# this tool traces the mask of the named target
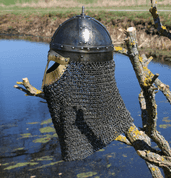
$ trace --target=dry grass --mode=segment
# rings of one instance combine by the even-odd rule
[[[0,7],[5,7],[5,5],[1,3],[0,2]]]
[[[148,48],[158,50],[171,50],[171,43],[169,39],[165,37],[157,35],[150,35],[146,34],[143,30],[137,30],[137,34],[138,46],[140,49],[144,48],[144,49]],[[113,43],[117,45],[124,44],[125,35],[124,34],[120,29],[121,28],[114,28],[112,29],[108,28],[109,31],[111,35]]]
[[[150,6],[150,0],[39,0],[37,3],[33,0],[33,1],[28,3],[24,3],[24,0],[23,1],[23,3],[16,3],[16,6],[23,7],[39,7],[43,8],[58,7],[80,7],[83,5],[86,7],[112,7],[125,6],[138,6],[142,5],[146,6]],[[158,4],[163,5],[171,5],[171,0],[159,0]],[[0,4],[0,6],[3,6],[3,4]]]
[[[47,14],[43,16],[33,15],[32,15],[24,17],[21,14],[16,17],[16,15],[10,14],[5,14],[2,19],[2,23],[0,25],[1,33],[10,34],[23,34],[37,36],[48,37],[50,41],[50,39],[53,35],[58,26],[64,21],[68,19],[69,18],[62,18],[55,15],[48,16]],[[157,35],[157,31],[152,25],[148,28],[147,26],[149,22],[148,21],[137,24],[132,21],[131,24],[128,20],[130,19],[124,19],[119,21],[111,19],[111,20],[107,22],[105,21],[101,21],[106,27],[108,30],[112,38],[112,40],[115,46],[119,46],[123,44],[124,44],[125,35],[123,30],[127,28],[127,27],[132,26],[136,27],[137,31],[137,35],[138,45],[141,49],[145,49],[147,48],[155,50],[171,50],[171,44],[169,39],[165,37],[161,37]],[[148,32],[150,33],[146,33],[146,30],[150,31]],[[95,18],[99,16],[97,14],[97,16]]]

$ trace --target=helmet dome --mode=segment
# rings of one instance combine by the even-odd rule
[[[93,18],[84,14],[84,7],[82,7],[82,14],[80,15],[75,16],[69,19],[63,23],[59,25],[59,27],[55,32],[52,38],[50,45],[50,50],[56,51],[60,54],[65,57],[70,57],[71,60],[78,61],[104,61],[113,59],[113,46],[111,38],[109,33],[105,27],[100,22]]]

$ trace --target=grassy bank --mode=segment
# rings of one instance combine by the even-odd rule
[[[80,7],[85,6],[87,10],[95,11],[108,10],[132,9],[137,10],[148,10],[150,6],[151,5],[150,0],[102,0],[52,0],[1,0],[0,5],[0,12],[1,14],[8,13],[34,13],[41,12],[39,13],[56,12],[62,13],[69,12],[74,12],[78,11]],[[158,0],[158,8],[164,10],[171,10],[171,0]]]
[[[147,19],[150,15],[148,11],[151,5],[150,0],[95,0],[62,0],[64,1],[58,0],[1,0],[0,5],[0,13],[1,15],[6,14],[22,14],[26,15],[35,14],[41,15],[48,14],[61,14],[64,16],[68,16],[68,14],[72,13],[79,14],[83,5],[86,7],[86,11],[93,12],[97,12],[98,14],[104,15],[104,13],[100,14],[102,13],[99,11],[109,12],[113,11],[113,10],[117,11],[118,10],[133,10],[138,11],[142,10],[142,12],[120,12],[116,13],[112,14],[108,14],[110,19],[112,17],[109,15],[114,15],[116,14],[116,17],[120,16],[127,17],[131,20],[134,20],[136,18],[142,18]],[[171,11],[171,0],[158,0],[158,10],[169,10]],[[171,12],[164,12],[160,12],[160,14],[165,20],[167,26],[167,24],[171,18]]]
[[[55,7],[53,6],[60,7],[67,7],[67,6],[71,7],[75,7],[83,4],[87,6],[91,5],[92,6],[97,7],[97,6],[101,7],[124,6],[148,6],[152,3],[151,2],[150,0],[61,0],[63,1],[59,0],[1,0],[1,4],[8,6],[10,5],[25,6],[43,7],[48,6]],[[158,5],[163,6],[171,5],[171,0],[159,0],[157,1]]]
[[[128,27],[132,26],[136,27],[137,31],[137,35],[139,47],[140,50],[147,53],[148,55],[159,56],[171,56],[171,42],[167,38],[159,36],[157,31],[154,27],[153,23],[153,19],[151,15],[148,11],[150,7],[150,1],[141,1],[127,0],[119,1],[115,0],[111,1],[103,0],[76,0],[68,1],[64,0],[61,5],[56,6],[57,3],[61,3],[61,1],[53,0],[33,0],[20,0],[16,3],[18,1],[12,0],[4,0],[5,4],[0,6],[0,12],[1,10],[0,18],[2,19],[0,23],[0,34],[6,34],[25,35],[28,39],[32,38],[43,41],[49,42],[53,34],[59,25],[61,23],[72,16],[80,14],[82,5],[86,6],[86,14],[97,19],[98,20],[107,27],[108,30],[111,35],[113,42],[115,46],[123,46],[125,37],[124,33],[124,29]],[[167,27],[167,29],[171,30],[171,12],[159,12],[162,23]],[[164,1],[159,1],[158,9],[171,9],[171,0]],[[128,12],[110,11],[111,8],[117,10],[122,9],[147,10],[142,12],[136,11]],[[133,6],[121,6],[123,2],[130,5],[133,3]],[[109,4],[116,4],[119,2],[120,6],[109,6]],[[101,6],[107,2],[109,2],[108,7],[107,5]],[[54,6],[50,7],[53,1]],[[61,7],[65,5],[67,7]],[[10,38],[7,35],[6,38]],[[46,6],[41,5],[45,4]]]

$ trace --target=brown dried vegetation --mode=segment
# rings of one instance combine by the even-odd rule
[[[113,43],[117,46],[124,44],[124,37],[125,39],[124,31],[127,27],[131,26],[136,27],[137,31],[137,37],[140,50],[147,52],[145,53],[154,56],[158,50],[168,51],[166,55],[167,55],[171,49],[171,45],[170,40],[164,37],[159,37],[157,31],[153,25],[152,19],[142,20],[139,19],[135,20],[131,20],[125,17],[121,18],[120,17],[110,18],[110,14],[105,13],[105,17],[101,18],[99,14],[93,14],[93,13],[89,15],[92,16],[103,23],[107,28],[112,37]],[[68,17],[61,17],[61,15],[50,14],[42,15],[44,16],[38,15],[33,14],[28,16],[18,15],[9,14],[1,15],[0,30],[0,34],[12,34],[38,36],[44,37],[42,41],[50,42],[52,36],[55,31],[62,22],[76,14],[69,14]],[[166,28],[171,30],[171,26]]]

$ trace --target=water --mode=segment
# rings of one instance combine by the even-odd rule
[[[24,41],[0,40],[0,92],[1,94],[0,101],[0,177],[4,178],[9,177],[27,178],[32,176],[49,178],[56,177],[70,178],[81,177],[108,178],[112,177],[123,178],[133,178],[142,177],[140,178],[152,177],[144,161],[136,153],[133,148],[116,141],[113,142],[105,148],[101,150],[81,161],[65,162],[61,161],[61,157],[59,143],[51,121],[49,112],[46,103],[41,103],[42,99],[36,97],[26,96],[22,92],[12,87],[18,81],[22,81],[22,78],[27,77],[32,85],[39,89],[41,88],[42,79],[47,60],[46,57],[49,49],[49,45],[44,43],[36,43]],[[138,99],[140,88],[136,78],[131,64],[128,58],[119,54],[115,54],[116,72],[115,71],[117,85],[127,108],[131,112],[134,122],[137,127],[141,127],[141,114]],[[158,108],[158,129],[170,143],[171,142],[170,133],[170,118],[171,112],[170,105],[160,91],[156,96]],[[171,86],[171,81],[169,77],[171,74],[171,69],[169,66],[151,62],[148,68],[154,73],[160,73],[159,79],[165,83]]]

